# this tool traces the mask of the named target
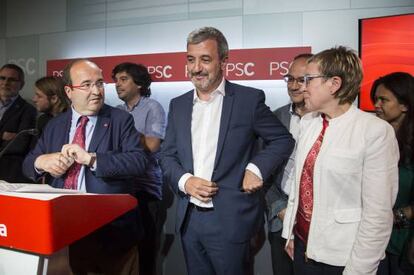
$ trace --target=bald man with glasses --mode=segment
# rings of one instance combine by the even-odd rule
[[[122,193],[132,194],[135,178],[145,171],[147,160],[144,152],[140,145],[140,136],[134,126],[133,116],[124,111],[104,104],[104,83],[101,69],[94,62],[82,59],[71,62],[64,70],[65,93],[71,102],[71,108],[66,112],[54,118],[49,122],[35,148],[29,153],[24,162],[24,173],[35,181],[47,173],[54,178],[49,183],[56,188],[74,189],[89,193],[112,194]],[[138,224],[137,208],[128,212],[114,221],[71,245],[69,249],[69,259],[73,274],[87,274],[91,272],[95,274],[138,274],[138,253],[137,244],[140,228]]]
[[[279,167],[265,184],[267,191],[265,197],[267,208],[268,237],[271,249],[272,265],[274,275],[286,275],[293,274],[293,270],[292,261],[284,249],[286,240],[281,237],[284,215],[286,208],[290,187],[287,183],[288,176],[292,171],[295,151],[294,151],[284,166]],[[282,123],[290,132],[296,142],[299,135],[299,126],[301,118],[306,112],[303,94],[301,86],[305,81],[305,73],[307,61],[312,55],[311,53],[305,53],[296,56],[292,62],[289,68],[288,74],[283,77],[287,85],[287,91],[291,101],[290,103],[279,108],[274,113]]]

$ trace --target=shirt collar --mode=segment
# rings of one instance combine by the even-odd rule
[[[225,96],[225,79],[223,78],[219,86],[211,93],[211,97],[209,101],[210,101],[215,97],[218,95],[219,95]],[[201,100],[198,96],[196,90],[197,89],[194,89],[193,98],[193,103],[200,102]]]
[[[10,107],[8,106],[12,105],[19,95],[15,95],[17,96],[12,97],[3,104],[0,100],[0,106],[4,108],[6,107]]]
[[[337,117],[330,119],[329,120],[329,125],[335,125],[341,122],[342,121],[346,120],[354,114],[358,109],[352,104],[351,104],[350,108],[344,113]],[[321,121],[323,120],[322,115],[321,113],[320,116],[319,115]]]
[[[137,103],[133,105],[131,109],[130,110],[126,102],[124,104],[125,110],[129,111],[127,112],[132,112],[136,107],[142,103],[142,104],[146,101],[144,100],[148,97],[145,97],[141,96],[139,100],[136,102]]]
[[[72,105],[71,110],[72,108],[72,125],[77,125],[77,124],[79,121],[79,119],[82,115],[75,110]],[[97,115],[93,115],[95,116],[87,116],[89,120],[88,122],[93,123],[91,124],[95,125],[97,120]]]
[[[289,111],[292,116],[294,115],[300,117],[300,115],[296,112],[294,106],[295,108],[295,104],[293,103],[291,103],[290,106]]]

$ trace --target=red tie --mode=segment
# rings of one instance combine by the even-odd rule
[[[67,189],[77,189],[77,184],[79,175],[81,168],[81,164],[74,162],[67,172],[67,176],[64,182],[64,188]],[[77,128],[73,139],[72,144],[78,144],[80,147],[85,148],[85,127],[88,121],[89,120],[87,116],[81,116],[80,119],[80,123],[79,123]]]
[[[325,131],[329,123],[323,115],[323,127],[317,139],[310,150],[305,160],[302,172],[300,181],[299,198],[299,202],[298,211],[296,217],[295,235],[297,235],[306,245],[308,237],[310,224],[312,215],[313,205],[313,183],[314,165],[321,147],[324,136]]]

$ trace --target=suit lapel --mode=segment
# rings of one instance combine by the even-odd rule
[[[62,119],[63,129],[65,129],[63,133],[64,133],[63,135],[59,135],[59,137],[62,139],[58,141],[55,143],[58,144],[61,146],[65,144],[67,144],[71,142],[69,139],[69,135],[71,126],[72,116],[72,110],[70,107],[69,110],[62,114]]]
[[[230,82],[226,81],[225,88],[225,95],[223,99],[222,113],[221,116],[220,127],[218,140],[216,156],[215,159],[214,168],[216,168],[218,164],[224,144],[225,140],[227,134],[233,106],[234,98],[234,93]]]
[[[182,123],[178,123],[183,127],[181,129],[177,129],[177,131],[180,131],[185,134],[179,136],[182,136],[183,140],[182,139],[182,144],[184,144],[184,148],[188,148],[188,150],[186,150],[186,155],[185,159],[190,160],[190,162],[193,166],[192,140],[191,139],[192,134],[191,131],[192,112],[193,110],[193,102],[195,89],[193,92],[189,92],[185,98],[184,101],[184,105],[182,106],[177,106],[180,108],[181,114],[179,118],[178,119],[183,122]]]
[[[9,121],[18,111],[18,110],[22,108],[24,102],[22,102],[23,100],[19,95],[14,102],[12,104],[6,111],[3,115],[3,116],[0,122],[0,129],[2,129],[8,120]]]
[[[99,144],[107,132],[110,126],[111,119],[109,113],[108,108],[105,104],[98,116],[98,117],[93,134],[92,138],[89,145],[88,151],[92,152],[96,151]]]

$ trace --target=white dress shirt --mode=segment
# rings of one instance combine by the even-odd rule
[[[210,182],[213,173],[218,141],[223,102],[223,99],[225,95],[225,81],[223,77],[222,81],[215,91],[212,92],[208,101],[204,101],[199,98],[196,91],[194,90],[193,108],[191,126],[191,135],[193,158],[194,175],[187,173],[182,176],[178,183],[179,189],[186,194],[185,188],[185,184],[188,179],[193,176],[201,178]],[[213,201],[203,202],[194,197],[190,196],[190,202],[198,206],[208,208],[213,208]],[[249,163],[246,168],[262,179],[261,173],[257,166],[251,163]]]
[[[97,120],[97,116],[88,116],[88,122],[85,127],[85,150],[88,151],[89,146],[95,127]],[[79,119],[82,115],[78,113],[72,108],[72,116],[71,125],[69,133],[69,140],[71,144],[76,131],[76,130]],[[85,177],[85,165],[82,165],[81,168],[78,178],[78,182],[77,189],[80,191],[86,192]],[[92,170],[96,169],[97,165],[97,160],[95,160],[94,166]]]
[[[294,170],[294,162],[296,150],[296,144],[295,147],[288,160],[286,165],[284,169],[283,177],[281,183],[281,187],[285,194],[289,195],[291,186],[290,185],[289,177],[291,177]],[[298,139],[300,132],[300,123],[301,117],[295,112],[293,108],[293,103],[292,105],[291,103],[289,113],[290,111],[291,115],[289,127],[289,131],[297,144]]]

